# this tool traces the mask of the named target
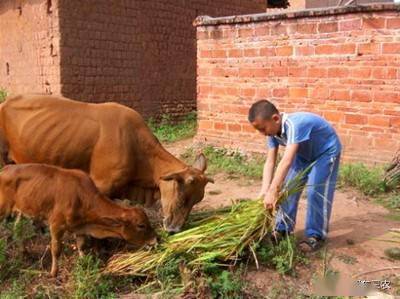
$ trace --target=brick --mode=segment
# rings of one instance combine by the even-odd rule
[[[328,72],[327,73],[327,69],[323,68],[311,67],[308,70],[308,76],[311,77],[315,77],[319,78],[326,77]]]
[[[222,122],[215,122],[214,125],[214,129],[217,130],[226,130],[226,124]]]
[[[357,30],[361,29],[361,19],[355,19],[351,20],[344,20],[339,22],[339,31],[348,31]]]
[[[209,37],[208,31],[197,31],[197,39],[200,40],[208,39]]]
[[[268,35],[270,34],[270,30],[269,26],[257,26],[255,29],[255,35],[259,37],[262,36]]]
[[[328,87],[320,86],[322,87],[318,87],[311,89],[310,96],[310,98],[323,99],[328,99],[329,97],[329,89]]]
[[[397,68],[390,68],[384,67],[382,68],[377,68],[373,69],[372,73],[372,77],[378,79],[397,79]]]
[[[285,66],[274,66],[271,68],[271,72],[272,76],[288,76],[288,68]]]
[[[306,88],[289,88],[289,97],[294,98],[303,98],[308,96],[308,89]]]
[[[228,57],[233,58],[242,57],[243,55],[243,50],[241,49],[231,49],[233,50],[229,50],[228,53]]]
[[[332,67],[328,69],[328,77],[332,77],[336,78],[347,77],[349,74],[349,70],[345,67]]]
[[[241,131],[241,125],[237,124],[233,124],[229,123],[228,126],[228,130],[232,132],[236,132]]]
[[[386,22],[386,18],[382,18],[375,17],[371,18],[363,18],[363,22],[362,27],[364,29],[381,29],[385,28]]]
[[[372,101],[372,96],[370,91],[360,91],[356,90],[351,92],[351,100],[353,101],[368,102]]]
[[[400,117],[391,117],[390,120],[390,126],[400,128]]]
[[[355,54],[356,48],[356,44],[352,43],[348,43],[346,44],[342,44],[338,46],[336,50],[337,52],[337,54]]]
[[[334,122],[338,122],[342,120],[343,116],[343,114],[339,112],[326,111],[323,115],[329,121]]]
[[[331,90],[330,93],[329,98],[333,100],[337,100],[346,101],[350,99],[350,92],[347,90]]]
[[[245,96],[246,97],[254,97],[255,95],[255,88],[245,88],[241,90],[241,95]]]
[[[215,58],[226,58],[227,56],[227,51],[223,50],[213,50],[212,53],[212,57]]]
[[[298,56],[305,56],[314,55],[315,53],[315,48],[312,46],[298,46],[300,47],[295,47],[295,55]]]
[[[380,44],[372,43],[362,43],[358,45],[357,53],[360,55],[367,55],[376,54],[380,54]]]
[[[289,67],[288,70],[288,75],[291,77],[306,77],[307,73],[307,69],[303,67]]]
[[[260,56],[274,56],[276,55],[275,51],[275,47],[264,47],[260,49]]]
[[[199,129],[202,130],[209,130],[213,129],[213,122],[208,120],[199,120]]]
[[[389,92],[379,91],[374,93],[374,98],[373,96],[374,101],[382,102],[395,103],[400,103],[400,92]]]
[[[351,77],[359,78],[363,78],[366,79],[371,77],[372,72],[371,68],[368,68],[358,67],[356,68],[351,70]]]
[[[257,48],[253,49],[244,49],[244,56],[247,57],[252,57],[259,56],[259,49],[255,49]]]
[[[349,124],[362,125],[367,123],[367,118],[365,115],[353,114],[347,114],[346,112],[345,117],[345,123]]]
[[[317,28],[316,24],[297,24],[296,28],[296,32],[298,33],[307,34],[311,34],[316,33],[317,29]]]
[[[291,56],[293,53],[293,47],[291,46],[285,46],[281,47],[276,47],[275,51],[277,56]]]
[[[287,88],[275,88],[272,93],[274,97],[285,97],[289,95],[289,89]]]
[[[390,118],[386,116],[378,115],[380,116],[368,116],[368,124],[373,126],[388,127],[390,126]]]
[[[400,29],[400,17],[396,17],[398,18],[388,18],[387,21],[387,26],[385,26],[389,29]]]
[[[338,31],[338,22],[332,22],[328,23],[322,23],[318,24],[318,32],[321,33],[329,33]]]
[[[318,55],[327,55],[336,54],[337,49],[336,45],[332,45],[329,44],[325,45],[319,45],[315,47],[315,54]]]
[[[212,51],[210,50],[201,50],[199,53],[199,57],[204,58],[211,58],[212,56]]]
[[[239,31],[239,37],[242,38],[252,37],[254,34],[254,29],[252,28],[240,28]]]
[[[399,54],[400,52],[400,42],[394,43],[383,43],[382,48],[382,53],[385,54]]]

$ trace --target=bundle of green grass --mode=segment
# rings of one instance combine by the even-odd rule
[[[247,252],[253,252],[253,247],[265,237],[272,225],[274,218],[272,213],[265,211],[262,200],[246,200],[234,204],[230,207],[210,212],[193,214],[189,222],[189,229],[170,236],[164,236],[160,245],[152,250],[140,250],[135,252],[116,255],[111,258],[105,270],[106,272],[119,275],[152,276],[156,274],[158,269],[177,256],[184,256],[187,266],[195,268],[206,264],[219,263],[223,265],[235,264]],[[298,192],[301,188],[301,180],[307,169],[287,184],[280,194],[279,202],[283,201],[291,194]]]

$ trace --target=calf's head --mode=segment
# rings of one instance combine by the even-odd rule
[[[120,217],[111,220],[113,224],[110,224],[118,230],[119,237],[120,236],[130,244],[136,247],[141,247],[145,245],[155,245],[157,242],[157,236],[154,230],[151,225],[149,220],[147,216],[143,210],[139,208],[125,208]]]
[[[187,219],[192,207],[203,199],[206,185],[209,182],[213,182],[213,180],[205,176],[204,173],[207,167],[207,162],[204,155],[200,153],[192,167],[188,167],[180,171],[164,175],[160,179],[159,187],[161,196],[161,202],[164,219],[163,221],[164,227],[168,232],[179,232]]]

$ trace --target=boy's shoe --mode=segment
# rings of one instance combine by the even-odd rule
[[[315,252],[322,248],[324,246],[325,242],[325,240],[318,236],[310,236],[312,237],[308,237],[304,240],[299,243],[299,249],[304,253],[310,253]]]

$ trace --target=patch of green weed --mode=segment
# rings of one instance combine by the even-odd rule
[[[0,102],[4,101],[7,96],[7,91],[5,89],[1,88],[0,89]]]
[[[244,281],[240,277],[240,275],[224,270],[214,277],[211,277],[207,279],[210,289],[213,298],[243,298],[242,291],[244,287]]]
[[[172,142],[188,138],[194,136],[196,132],[197,121],[196,120],[196,113],[189,113],[184,119],[178,122],[173,122],[169,116],[165,115],[162,117],[160,122],[156,122],[153,118],[148,121],[148,125],[158,139],[162,142]]]
[[[116,297],[112,290],[112,283],[110,279],[100,273],[100,260],[92,255],[86,255],[80,258],[79,258],[73,270],[73,290],[72,298],[114,298]]]

